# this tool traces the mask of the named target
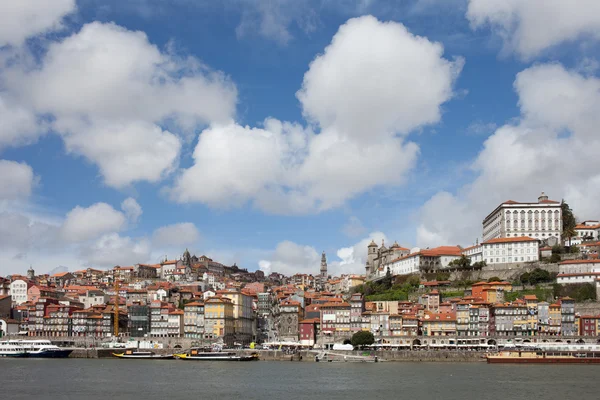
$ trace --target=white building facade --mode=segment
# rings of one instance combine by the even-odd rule
[[[600,260],[595,259],[593,260],[569,260],[561,262],[559,266],[559,273],[557,277],[557,283],[561,284],[582,283],[595,283],[599,277],[600,279]]]
[[[27,302],[28,283],[25,280],[18,279],[11,282],[10,287],[10,291],[12,302],[18,305]]]
[[[586,241],[596,241],[600,240],[600,222],[596,220],[588,220],[578,224],[575,228],[576,236],[572,237],[570,241],[570,245],[578,245]],[[565,245],[569,245],[569,240],[565,240]]]
[[[536,203],[521,203],[510,200],[501,204],[483,220],[483,241],[486,242],[493,239],[500,238],[507,238],[525,236],[541,240],[545,240],[554,238],[559,244],[562,232],[562,211],[560,202],[549,200],[547,196],[543,192]]]
[[[539,261],[539,240],[529,237],[514,237],[512,238],[496,238],[482,243],[481,247],[483,260],[489,265],[498,264],[507,264]]]

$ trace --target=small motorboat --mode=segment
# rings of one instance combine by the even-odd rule
[[[156,354],[150,351],[143,351],[127,350],[122,353],[111,353],[115,357],[125,359],[154,359],[154,360],[158,359],[163,360],[170,359],[174,359],[173,354],[165,354],[167,355]]]

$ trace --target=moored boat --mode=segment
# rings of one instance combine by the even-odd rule
[[[572,351],[566,351],[524,350],[520,351],[516,350],[502,351],[496,354],[489,354],[486,357],[488,363],[512,363],[535,364],[551,364],[556,363],[579,364],[600,364],[600,352]]]
[[[34,358],[67,358],[72,353],[72,349],[61,348],[51,343],[51,340],[10,340],[5,343],[9,346],[14,346],[22,349],[26,353],[25,357]]]
[[[28,354],[22,346],[13,344],[8,342],[0,342],[0,357],[3,358],[7,357],[14,358],[19,358],[28,357]]]
[[[184,360],[209,361],[254,361],[259,359],[257,353],[253,353],[250,355],[239,355],[233,352],[224,352],[204,351],[198,348],[191,348],[188,352],[184,353],[174,354],[174,357]]]
[[[146,359],[161,360],[174,359],[173,354],[168,354],[162,355],[149,351],[143,351],[127,350],[123,353],[111,353],[115,357],[125,359]]]

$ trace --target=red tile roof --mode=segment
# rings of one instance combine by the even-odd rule
[[[536,239],[525,236],[520,237],[500,238],[498,238],[492,239],[482,243],[485,244],[490,244],[503,243],[524,242],[533,242],[538,240]]]

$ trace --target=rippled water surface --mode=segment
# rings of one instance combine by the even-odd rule
[[[367,363],[258,362],[242,363],[227,362],[157,361],[107,359],[103,360],[70,359],[60,360],[26,359],[0,359],[0,398],[13,399],[142,399],[146,400],[195,399],[360,399],[378,398],[387,399],[501,400],[540,399],[548,400],[583,399],[600,399],[600,365],[489,365],[482,363]]]

